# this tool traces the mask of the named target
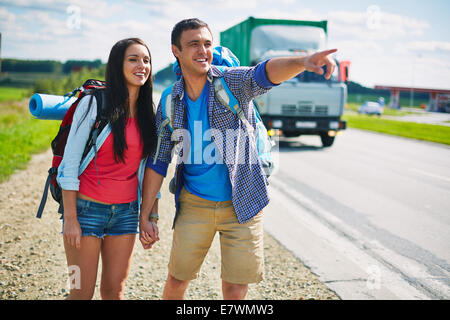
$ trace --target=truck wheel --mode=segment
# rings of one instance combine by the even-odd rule
[[[320,134],[320,135],[323,146],[324,147],[330,147],[333,143],[335,138],[334,136],[332,137],[327,134],[327,133],[324,133]]]

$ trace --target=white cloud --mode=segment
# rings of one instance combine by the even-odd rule
[[[2,33],[9,32],[10,32],[15,29],[16,21],[16,17],[15,15],[4,8],[0,8],[0,30],[2,30]]]
[[[102,0],[72,0],[68,1],[68,5],[72,5],[79,6],[81,10],[81,16],[84,16],[98,18],[107,18],[114,15],[119,14],[126,10],[127,6],[123,3],[115,3],[111,4],[110,2]]]
[[[385,47],[377,41],[367,40],[358,41],[348,40],[336,41],[330,41],[328,47],[333,48],[338,48],[338,56],[346,60],[350,59],[351,60],[359,56],[380,56],[385,54]]]
[[[6,7],[11,7],[20,8],[24,10],[32,10],[36,11],[36,10],[56,12],[60,13],[64,13],[66,8],[69,3],[69,1],[64,2],[52,0],[36,0],[32,1],[28,0],[2,0],[2,4]]]
[[[390,56],[385,55],[381,56],[360,56],[356,57],[351,61],[350,74],[350,79],[370,87],[376,85],[408,86],[432,88],[448,88],[448,83],[450,83],[450,61],[428,57],[412,57],[408,55],[404,55]]]
[[[326,15],[322,14],[317,14],[314,10],[307,8],[293,8],[289,11],[284,10],[281,8],[264,8],[266,9],[256,11],[255,17],[263,18],[278,19],[303,20],[324,20]]]
[[[430,27],[429,23],[426,21],[408,17],[406,16],[380,11],[374,16],[367,13],[369,12],[343,11],[339,11],[331,12],[327,15],[330,22],[330,34],[334,37],[352,37],[356,39],[373,39],[384,40],[408,37],[409,36],[419,36],[424,34]]]
[[[196,0],[192,0],[188,2],[183,2],[194,8],[199,8],[207,10],[215,9],[216,10],[222,10],[225,12],[231,10],[236,10],[255,9],[264,4],[265,1],[257,0],[218,0],[212,1]]]
[[[15,21],[15,15],[7,10],[6,8],[0,8],[0,23],[7,25],[9,24],[13,24]]]
[[[434,41],[412,41],[407,43],[406,43],[405,47],[409,50],[417,52],[443,52],[450,53],[450,42]]]
[[[366,12],[340,11],[330,12],[328,16],[330,27],[330,36],[337,37],[352,37],[356,39],[373,39],[384,40],[423,35],[430,26],[426,21],[386,12],[380,11],[375,19],[371,19],[371,16]]]

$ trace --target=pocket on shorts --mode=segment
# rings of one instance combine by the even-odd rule
[[[77,212],[77,216],[81,216],[85,215],[86,212],[88,208],[85,206],[81,205],[77,205],[76,208]]]
[[[138,214],[139,212],[139,208],[137,200],[132,206],[132,209],[134,214]]]

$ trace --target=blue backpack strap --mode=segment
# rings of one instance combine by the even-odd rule
[[[158,136],[157,141],[157,146],[155,156],[153,160],[153,164],[155,164],[159,153],[162,140],[162,137],[164,133],[164,128],[167,126],[172,133],[173,131],[173,124],[174,106],[174,102],[172,98],[172,94],[173,84],[164,90],[161,96],[161,103],[162,121],[158,128],[157,135]]]
[[[163,120],[158,131],[162,130],[165,126],[169,126],[168,127],[173,133],[173,121],[174,107],[174,103],[172,99],[172,95],[173,83],[172,85],[165,89],[162,94],[161,97],[161,106],[162,116]]]
[[[219,78],[215,78],[213,81],[215,96],[219,101],[223,105],[227,107],[230,111],[237,115],[246,126],[249,131],[253,132],[253,127],[249,123],[247,119],[244,114],[243,110],[240,106],[238,101],[227,85],[223,76]],[[223,66],[216,66],[223,74],[225,67]]]
[[[256,104],[255,100],[253,100],[254,110],[255,110],[256,122],[262,122],[262,119],[259,113],[259,107],[257,103]]]
[[[223,77],[214,79],[214,87],[216,98],[225,106],[230,109],[230,111],[234,113],[234,114],[238,114],[242,112],[242,109],[241,109],[238,101],[232,93],[228,87]]]

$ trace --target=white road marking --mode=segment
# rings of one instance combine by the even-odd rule
[[[450,182],[450,178],[443,176],[442,176],[428,172],[415,168],[409,168],[409,170],[424,175],[438,179],[448,182]]]

